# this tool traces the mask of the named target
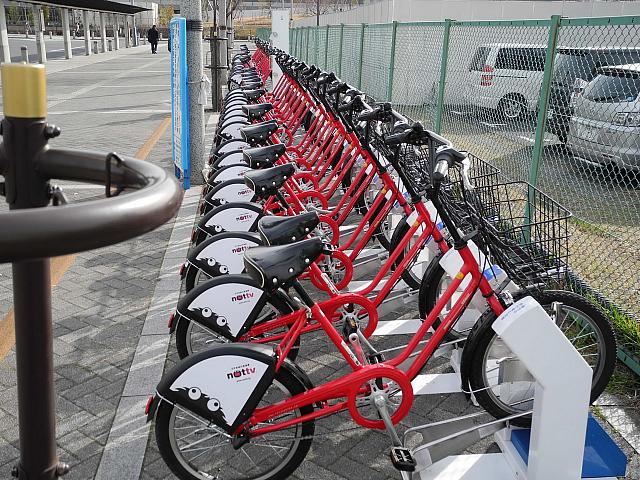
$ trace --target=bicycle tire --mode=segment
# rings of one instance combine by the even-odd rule
[[[375,229],[372,238],[376,239],[385,250],[390,251],[391,241],[391,237],[386,235],[379,224]],[[363,216],[365,215],[369,208],[365,200],[365,191],[357,199],[355,205],[356,211]],[[344,190],[347,191],[353,182],[352,174],[353,172],[353,166],[349,170],[342,180],[342,185]],[[368,223],[370,226],[384,205],[384,203],[379,206],[371,217]]]
[[[615,335],[610,323],[600,309],[582,297],[572,292],[555,290],[549,290],[541,293],[522,292],[515,298],[520,298],[526,295],[531,295],[543,306],[548,306],[554,302],[559,302],[573,310],[587,315],[593,323],[604,350],[594,371],[591,393],[591,402],[595,401],[604,390],[615,368],[617,347]],[[461,368],[467,370],[468,374],[469,386],[479,404],[489,413],[496,418],[502,418],[514,413],[513,409],[508,409],[503,402],[496,399],[485,379],[485,363],[487,350],[497,336],[491,326],[497,317],[493,311],[488,309],[476,323],[468,336],[463,357],[463,363]],[[531,424],[531,416],[524,416],[511,421],[515,425],[528,428]]]
[[[403,217],[393,231],[393,234],[391,239],[389,253],[392,254],[399,247],[402,240],[410,229],[405,217]],[[411,288],[416,290],[420,289],[424,273],[420,275],[416,274],[413,269],[415,262],[410,264],[408,268],[403,271],[401,275],[402,280]],[[398,268],[405,255],[400,255],[396,261],[394,261],[393,266],[394,269]],[[405,246],[405,254],[408,253],[408,246]],[[426,248],[426,242],[422,250]],[[421,254],[418,251],[418,256]]]
[[[191,320],[184,317],[180,317],[176,326],[175,333],[176,349],[181,360],[197,352],[193,350],[191,339],[193,326]],[[271,306],[274,310],[280,314],[287,314],[293,312],[292,306],[282,299],[275,295],[268,295],[267,304]],[[294,346],[289,353],[288,358],[294,361],[297,357],[300,347],[300,337],[298,337]],[[229,340],[210,334],[212,339],[220,340],[221,343],[227,343]],[[209,344],[207,348],[212,347]]]
[[[177,454],[173,446],[178,444],[175,438],[175,431],[171,428],[174,411],[182,409],[162,400],[158,406],[155,418],[155,434],[157,446],[164,461],[174,474],[182,480],[204,480],[211,477],[208,473],[199,475],[188,461]],[[287,478],[295,471],[305,458],[310,449],[315,428],[314,419],[300,424],[296,429],[302,439],[296,443],[292,454],[285,456],[283,463],[278,465],[278,469],[269,476],[262,475],[258,477],[243,476],[242,479],[269,480],[279,480]],[[274,381],[284,387],[290,396],[298,395],[307,391],[309,387],[293,372],[294,368],[285,362],[275,375]],[[298,410],[300,415],[311,414],[315,408],[311,405],[305,405]]]

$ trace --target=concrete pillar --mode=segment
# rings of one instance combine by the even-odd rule
[[[201,0],[183,0],[181,6],[181,14],[187,19],[187,75],[189,96],[190,150],[190,175],[191,185],[199,185],[203,183],[202,172],[204,165],[204,105],[199,104],[200,80],[203,74],[202,33],[202,5]],[[221,4],[227,4],[224,0]]]
[[[232,15],[230,13],[227,17],[227,59],[229,60],[233,58],[234,39]]]
[[[8,34],[6,21],[6,17],[4,5],[4,1],[0,0],[0,63],[10,63],[11,61],[10,50],[8,38]]]
[[[87,56],[91,55],[90,33],[89,24],[89,12],[86,10],[84,10],[83,13],[84,38],[85,48],[85,55]]]
[[[219,4],[218,29],[218,39],[224,39],[228,38],[227,31],[227,10],[225,1],[221,1]],[[224,44],[228,43],[224,41],[220,43],[219,54],[219,66],[229,66],[228,47]],[[219,74],[219,85],[225,85],[228,79],[227,70],[221,68],[218,70]]]
[[[132,23],[133,42],[133,46],[138,46],[139,44],[139,39],[137,30],[136,19],[135,15],[131,15]]]
[[[130,25],[130,20],[129,15],[125,15],[124,18],[124,24],[125,44],[125,48],[130,48],[131,46]]]
[[[101,12],[100,13],[100,18],[101,38],[102,52],[107,52],[107,45],[106,28],[105,13]]]
[[[70,27],[69,16],[71,12],[69,9],[63,8],[61,10],[62,25],[65,56],[66,60],[72,58],[72,44],[71,40]]]
[[[119,50],[120,46],[119,41],[118,26],[119,22],[118,19],[118,15],[114,14],[113,32],[114,36],[114,48],[116,51]]]
[[[34,5],[33,8],[34,20],[34,24],[36,35],[36,43],[38,58],[39,63],[44,64],[47,60],[45,43],[44,34],[44,18],[42,8],[40,5]]]

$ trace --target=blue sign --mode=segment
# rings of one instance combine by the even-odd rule
[[[181,17],[175,17],[170,22],[169,40],[171,49],[171,87],[172,109],[172,143],[173,159],[176,177],[182,180],[185,189],[190,188],[190,157],[189,124],[188,90],[187,77],[186,38],[186,19]]]

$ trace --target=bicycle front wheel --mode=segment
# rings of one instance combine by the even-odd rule
[[[493,311],[487,310],[469,334],[465,347],[471,349],[469,378],[470,386],[479,404],[492,415],[499,418],[532,410],[535,385],[528,374],[509,374],[506,379],[500,374],[501,364],[507,361],[517,360],[517,356],[511,351],[491,327],[497,317]],[[533,296],[543,307],[593,370],[591,394],[591,402],[595,401],[604,390],[615,368],[616,354],[616,339],[611,325],[601,310],[581,296],[568,291],[550,290]],[[511,422],[518,426],[530,426],[531,416],[524,416]]]

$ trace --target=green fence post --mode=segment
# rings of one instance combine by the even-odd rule
[[[327,25],[327,37],[325,38],[324,47],[324,69],[327,70],[327,65],[329,62],[329,25]]]
[[[543,80],[539,99],[535,139],[529,175],[529,184],[536,187],[538,182],[538,176],[540,161],[542,156],[544,145],[544,138],[550,93],[550,85],[557,44],[559,30],[561,19],[561,15],[553,15],[551,18],[545,62]],[[530,242],[530,223],[535,217],[535,189],[528,187],[528,197],[525,212],[523,236],[523,242]]]
[[[545,62],[543,80],[539,99],[535,137],[535,141],[532,156],[532,160],[529,175],[529,181],[533,186],[537,186],[539,166],[543,151],[544,145],[544,139],[550,94],[550,87],[551,79],[555,58],[558,36],[561,20],[561,15],[552,15],[551,20]]]
[[[445,19],[441,60],[439,85],[434,126],[435,133],[441,134],[444,99],[446,82],[446,73],[447,68],[450,36],[450,31],[453,20],[451,19]]]
[[[306,44],[306,53],[305,62],[309,63],[309,43],[311,27],[307,27]]]
[[[338,58],[337,77],[341,77],[342,73],[342,69],[341,68],[342,64],[343,46],[343,42],[344,24],[341,23],[340,26],[339,47]]]
[[[359,52],[359,62],[358,81],[357,88],[361,90],[362,86],[363,61],[364,38],[365,29],[366,25],[362,22],[361,27],[360,45]]]
[[[319,33],[320,27],[315,25],[314,30],[314,64],[318,65],[319,47]]]
[[[388,79],[388,83],[386,99],[387,101],[391,102],[392,98],[393,84],[394,74],[395,58],[395,54],[396,38],[398,22],[393,20],[392,27],[391,49],[390,54],[390,61]]]

